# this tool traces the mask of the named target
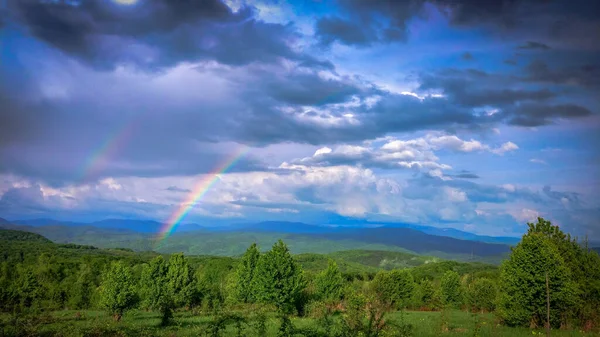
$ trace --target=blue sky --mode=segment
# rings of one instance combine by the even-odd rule
[[[600,23],[596,4],[585,1],[479,1],[461,0],[359,1],[226,1],[178,2],[163,0],[45,0],[7,0],[0,11],[0,217],[11,219],[50,217],[64,220],[91,221],[114,217],[166,220],[189,197],[195,185],[242,147],[251,149],[211,187],[183,221],[211,225],[264,220],[288,220],[327,224],[394,221],[454,228],[489,235],[520,235],[538,215],[549,219],[576,235],[600,239],[600,180],[598,176],[600,133]]]

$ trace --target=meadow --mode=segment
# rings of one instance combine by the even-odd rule
[[[137,310],[130,312],[127,318],[120,322],[116,322],[103,311],[91,311],[63,310],[49,313],[34,319],[32,317],[16,321],[14,316],[6,314],[0,315],[0,323],[4,328],[4,335],[54,336],[72,337],[77,336],[182,336],[240,336],[235,324],[231,323],[215,334],[213,326],[218,317],[214,315],[195,315],[190,312],[176,312],[172,325],[166,327],[160,326],[161,318],[160,313]],[[545,329],[532,329],[521,327],[509,327],[502,325],[493,313],[478,313],[474,314],[459,310],[449,310],[444,313],[421,311],[391,312],[385,317],[392,325],[401,321],[412,326],[413,336],[431,337],[438,336],[499,336],[513,337],[545,335]],[[318,336],[323,329],[319,329],[319,319],[294,317],[291,321],[299,331],[312,331],[313,334],[300,332],[294,336]],[[251,317],[241,325],[243,336],[258,336],[257,326],[248,312],[238,311],[243,316]],[[551,336],[600,336],[598,333],[575,330],[551,330]],[[281,321],[272,313],[266,320],[267,336],[277,336]],[[19,330],[18,334],[14,329]]]

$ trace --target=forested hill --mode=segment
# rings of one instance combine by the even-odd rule
[[[104,228],[87,225],[64,225],[50,222],[43,225],[0,224],[0,227],[30,231],[40,234],[57,243],[71,243],[96,246],[102,248],[128,248],[138,251],[155,250],[162,253],[182,252],[188,255],[202,255],[235,256],[241,255],[249,245],[255,242],[263,250],[267,250],[277,239],[283,239],[294,254],[311,253],[327,254],[338,251],[355,250],[368,250],[391,251],[434,256],[441,258],[473,262],[499,263],[510,251],[509,245],[457,239],[452,237],[432,235],[408,228],[353,228],[341,229],[328,232],[318,231],[298,233],[287,233],[268,231],[263,228],[256,229],[248,228],[243,231],[210,231],[204,230],[175,233],[157,244],[155,233],[139,232],[121,228]]]
[[[6,229],[2,229],[0,232],[0,241],[22,241],[42,243],[52,243],[52,241],[43,236],[39,234],[25,231]]]
[[[496,267],[488,264],[447,261],[436,257],[419,255],[402,252],[371,250],[347,250],[324,254],[307,253],[294,255],[295,260],[308,272],[316,272],[326,268],[329,260],[335,261],[339,266],[341,271],[348,274],[357,274],[366,273],[372,275],[378,271],[383,270],[414,268],[422,268],[422,273],[429,275],[437,275],[447,270],[460,270],[464,272],[475,271],[497,271]],[[106,259],[123,258],[141,262],[147,261],[160,254],[152,251],[137,252],[124,248],[113,248],[103,249],[87,245],[54,243],[41,235],[24,231],[0,229],[0,247],[6,256],[18,256],[34,262],[42,252],[67,259],[77,259],[84,256]],[[205,263],[223,265],[223,268],[231,269],[238,258],[201,255],[189,255],[190,260],[196,265]]]

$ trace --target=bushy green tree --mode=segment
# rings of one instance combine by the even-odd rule
[[[135,281],[130,268],[121,261],[117,261],[112,263],[109,269],[103,275],[101,287],[101,306],[114,316],[112,317],[119,322],[124,312],[134,307],[137,301]]]
[[[409,303],[414,294],[415,286],[414,280],[412,274],[405,270],[393,270],[389,272],[381,271],[375,277],[372,282],[372,287],[379,299],[399,309],[406,307]]]
[[[175,307],[191,306],[196,302],[197,292],[197,287],[193,269],[189,265],[187,260],[182,253],[177,254],[173,254],[169,259],[167,275],[167,285],[173,297],[173,303]]]
[[[301,267],[294,260],[290,253],[288,248],[282,240],[279,240],[270,251],[262,255],[259,260],[254,278],[254,284],[253,288],[256,295],[256,299],[260,302],[275,305],[280,312],[285,313],[290,313],[301,306],[300,302],[306,283]]]
[[[480,311],[486,311],[490,312],[494,310],[498,291],[496,284],[492,281],[486,278],[479,278],[474,281],[467,287],[466,302],[467,305],[470,309]]]
[[[539,217],[536,223],[528,223],[528,231],[526,235],[540,235],[546,238],[553,243],[562,258],[569,272],[572,283],[577,286],[577,304],[571,305],[572,314],[567,316],[571,316],[579,321],[580,325],[585,326],[593,326],[594,322],[600,322],[600,282],[600,258],[597,253],[589,250],[587,246],[587,240],[581,243],[574,239],[568,234],[564,233],[559,227],[551,224],[551,222]],[[596,323],[597,327],[600,323]]]
[[[254,292],[252,286],[256,269],[260,256],[260,252],[255,242],[246,251],[238,263],[236,268],[234,289],[235,299],[243,303],[249,303],[254,301]]]
[[[318,274],[315,279],[315,291],[318,298],[322,300],[331,301],[337,301],[343,298],[344,284],[344,279],[335,261],[328,259],[328,268]]]
[[[91,268],[89,264],[82,263],[78,272],[77,277],[72,290],[70,301],[75,308],[80,309],[87,309],[91,306],[94,293],[96,286],[94,282],[94,276]]]
[[[441,299],[444,305],[453,306],[459,303],[461,298],[461,291],[460,276],[457,272],[453,271],[446,271],[442,277],[440,281],[440,285]]]
[[[423,279],[416,288],[415,292],[414,305],[417,307],[438,308],[439,304],[439,295],[432,281],[428,279]]]
[[[141,290],[144,306],[148,308],[160,311],[162,315],[161,322],[162,325],[167,325],[172,317],[172,312],[174,305],[173,292],[169,284],[168,274],[169,270],[167,263],[162,256],[156,256],[149,264],[144,267],[140,281],[141,285]]]
[[[504,262],[501,267],[500,285],[502,292],[499,301],[499,313],[507,324],[513,326],[518,325],[525,326],[533,324],[544,327],[546,320],[546,275],[548,276],[550,303],[551,325],[557,327],[573,309],[577,300],[577,287],[571,280],[570,270],[566,265],[557,247],[550,238],[543,234],[534,232],[524,235],[520,243],[513,248],[509,259]]]

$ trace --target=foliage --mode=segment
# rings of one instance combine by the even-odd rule
[[[280,239],[270,251],[262,255],[258,262],[255,275],[253,281],[253,287],[258,301],[264,303],[270,303],[275,305],[280,312],[285,313],[290,313],[299,308],[303,304],[298,302],[302,299],[302,294],[306,286],[306,282],[301,267],[294,260],[291,255],[287,246]]]
[[[101,286],[101,306],[105,308],[110,314],[112,314],[115,320],[120,320],[124,312],[134,307],[137,300],[135,289],[135,282],[130,268],[120,261],[118,261],[113,263],[108,271],[103,276],[103,280]]]
[[[172,317],[172,311],[175,305],[174,300],[174,295],[172,289],[169,285],[169,267],[162,256],[157,256],[149,264],[144,266],[141,277],[141,296],[144,300],[143,304],[146,308],[158,310],[162,313],[161,323],[163,325],[167,325]]]
[[[197,287],[193,269],[189,264],[187,258],[181,253],[176,254],[172,254],[169,259],[167,273],[166,277],[167,279],[166,285],[173,297],[173,303],[175,307],[190,307],[198,302]]]
[[[461,298],[460,277],[458,273],[454,271],[448,271],[441,277],[440,283],[441,299],[444,305],[454,306],[459,303]]]
[[[344,286],[344,280],[336,262],[332,260],[329,260],[327,269],[318,274],[315,279],[316,294],[319,299],[329,301],[338,301],[342,299]]]
[[[495,304],[497,296],[497,288],[496,284],[492,281],[486,278],[479,278],[469,285],[466,296],[467,305],[470,309],[478,311],[485,311],[492,312],[495,308]]]
[[[510,257],[501,267],[501,286],[502,291],[499,302],[499,313],[507,324],[524,326],[528,325],[543,326],[546,320],[546,275],[549,282],[550,307],[551,325],[556,328],[569,316],[577,301],[577,287],[571,280],[571,274],[557,246],[545,235],[534,231],[524,235],[521,242],[514,248]]]
[[[257,246],[254,242],[246,251],[238,263],[236,268],[234,292],[236,300],[237,300],[243,303],[248,303],[253,302],[253,294],[254,292],[252,287],[256,268],[260,257],[260,252]]]
[[[372,288],[380,300],[389,304],[395,308],[400,309],[407,306],[413,296],[415,285],[412,274],[406,270],[395,270],[388,272],[379,272],[375,277],[372,283]]]

